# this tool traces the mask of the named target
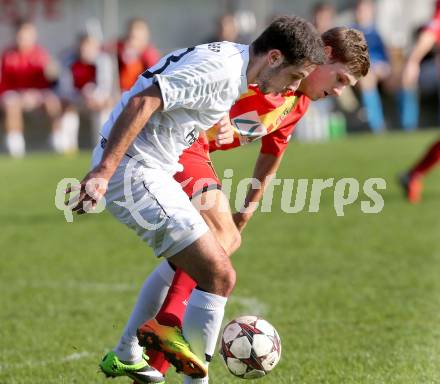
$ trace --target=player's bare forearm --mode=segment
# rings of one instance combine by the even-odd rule
[[[161,108],[163,104],[159,88],[156,86],[152,86],[140,93],[132,97],[118,118],[112,130],[105,149],[103,155],[101,162],[84,177],[79,187],[74,188],[81,191],[73,203],[72,210],[80,214],[86,213],[90,208],[94,209],[101,198],[105,195],[109,181],[130,145],[154,112]],[[69,187],[65,194],[70,194],[74,189]],[[86,186],[89,185],[88,191]]]
[[[253,178],[259,181],[261,188],[256,189],[250,188],[246,197],[245,206],[249,206],[249,203],[256,202],[260,201],[267,185],[271,180],[277,171],[282,159],[282,155],[278,157],[272,154],[268,154],[260,153],[258,158],[254,169]]]
[[[280,165],[282,159],[282,155],[277,157],[276,155],[260,153],[255,166],[253,175],[253,179],[259,181],[259,188],[254,188],[250,187],[247,193],[243,209],[241,211],[234,214],[234,220],[240,232],[253,215],[254,211],[251,207],[256,207],[256,205],[261,199],[268,184],[272,179],[276,173]]]
[[[155,84],[144,91],[135,95],[131,98],[122,112],[116,121],[107,142],[99,168],[111,177],[123,157],[131,144],[154,112],[162,108],[163,103],[160,90]]]
[[[418,39],[416,44],[409,56],[408,61],[410,61],[419,64],[422,60],[429,52],[434,46],[436,42],[436,37],[434,33],[428,30],[422,32]]]

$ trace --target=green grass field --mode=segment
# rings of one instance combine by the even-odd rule
[[[333,190],[324,190],[319,213],[286,214],[281,211],[279,193],[275,194],[272,213],[258,213],[245,230],[242,247],[233,258],[238,274],[238,283],[227,307],[225,321],[241,314],[259,314],[274,324],[282,337],[283,353],[280,365],[260,383],[349,384],[419,384],[440,383],[440,272],[439,213],[440,179],[438,169],[426,178],[423,202],[417,206],[406,204],[395,181],[396,174],[409,166],[438,134],[435,130],[415,134],[395,134],[378,137],[362,136],[321,144],[291,144],[278,176],[289,178],[333,178],[353,177],[363,182],[370,177],[383,177],[387,182],[387,189],[381,192],[386,204],[380,214],[364,214],[360,208],[360,200],[367,200],[361,190],[359,200],[345,209],[345,216],[338,218],[333,207]],[[21,161],[0,157],[0,173],[2,180],[0,222],[0,384],[106,383],[96,367],[104,352],[115,346],[143,280],[156,263],[150,251],[136,236],[105,213],[77,218],[69,225],[54,204],[56,184],[63,177],[82,177],[88,167],[90,153],[84,153],[76,157],[63,158],[52,155],[34,154]],[[214,161],[221,177],[225,168],[234,168],[234,183],[251,173],[258,147],[252,146],[225,153],[215,154]],[[210,368],[212,383],[232,383],[240,381],[226,372],[217,356]],[[179,383],[182,379],[171,372],[166,382]],[[123,377],[111,383],[129,383]]]

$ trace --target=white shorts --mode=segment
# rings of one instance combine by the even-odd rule
[[[162,170],[149,168],[125,155],[109,183],[106,195],[106,208],[122,223],[134,230],[153,249],[156,256],[171,257],[191,244],[208,231],[208,227],[201,216],[193,206],[181,187],[170,174]],[[101,159],[103,151],[99,143],[94,150],[92,160],[92,167],[96,166]]]

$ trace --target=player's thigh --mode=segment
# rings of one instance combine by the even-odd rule
[[[23,108],[26,112],[29,112],[41,107],[44,106],[45,101],[44,100],[44,94],[42,91],[35,89],[27,89],[20,92],[21,100]]]
[[[195,196],[192,200],[193,204],[199,212],[206,223],[215,236],[217,240],[229,256],[240,246],[241,240],[241,236],[233,220],[232,213],[230,208],[228,199],[222,191],[218,189],[212,189]]]

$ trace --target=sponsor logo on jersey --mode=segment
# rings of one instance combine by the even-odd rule
[[[190,146],[196,141],[199,135],[199,133],[194,129],[188,133],[185,137],[185,139],[186,143]]]
[[[286,118],[295,106],[297,102],[299,99],[295,96],[287,98],[285,103],[286,107],[285,109],[280,115],[277,120],[275,125],[278,127],[281,125],[282,121]]]
[[[208,44],[208,49],[216,53],[219,53],[221,49],[221,43],[217,42],[216,43],[212,43]]]
[[[251,111],[238,116],[237,116],[232,119],[232,122],[236,128],[239,135],[240,142],[243,144],[252,142],[267,134],[267,130],[261,122],[258,113],[255,111]]]

